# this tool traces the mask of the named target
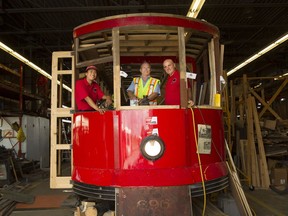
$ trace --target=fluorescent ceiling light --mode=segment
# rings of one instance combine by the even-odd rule
[[[288,34],[287,34],[282,37],[269,45],[260,51],[256,54],[252,56],[232,69],[231,70],[227,72],[227,76],[228,76],[234,73],[238,70],[240,69],[251,62],[255,60],[264,54],[268,52],[273,49],[287,40],[288,40]]]
[[[44,76],[51,80],[52,78],[52,76],[36,65],[15,51],[10,48],[0,41],[0,48],[6,52],[13,56],[22,62],[38,72]],[[64,84],[63,83],[63,88],[64,88],[69,91],[72,92],[71,88]],[[59,80],[58,83],[59,84],[60,84]]]
[[[198,14],[200,11],[202,7],[205,2],[205,0],[193,0],[186,16],[188,17],[195,18],[199,15]]]

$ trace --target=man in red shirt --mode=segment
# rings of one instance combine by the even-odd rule
[[[97,70],[96,66],[88,66],[85,71],[86,71],[85,76],[86,74],[86,77],[82,79],[77,80],[75,87],[75,98],[78,110],[82,110],[89,111],[94,110],[98,111],[102,114],[103,114],[105,110],[98,107],[96,102],[102,99],[106,100],[106,104],[109,105],[112,103],[110,96],[105,95],[102,91],[99,85],[95,82],[97,75]]]
[[[165,71],[168,75],[168,78],[166,83],[165,92],[165,104],[168,105],[180,105],[180,74],[178,70],[176,68],[175,64],[172,59],[165,59],[163,63],[163,67]],[[192,106],[194,103],[190,100],[189,100],[188,104]],[[188,93],[190,99],[190,94],[188,91]],[[188,87],[189,89],[189,84]]]

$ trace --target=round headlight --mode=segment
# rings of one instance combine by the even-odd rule
[[[140,147],[141,152],[143,156],[147,159],[152,160],[156,160],[160,158],[163,154],[165,149],[164,143],[160,137],[153,135],[151,136],[149,136],[142,140]]]

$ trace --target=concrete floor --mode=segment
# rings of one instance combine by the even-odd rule
[[[42,173],[37,174],[37,173],[27,178],[27,184],[30,184],[24,192],[28,194],[34,195],[35,199],[32,204],[17,203],[15,208],[11,215],[14,216],[40,216],[38,215],[45,216],[73,216],[77,200],[75,198],[71,189],[69,190],[54,189],[50,189],[49,182],[49,171]]]
[[[35,200],[33,204],[28,204],[18,203],[15,208],[11,215],[14,216],[40,216],[73,216],[74,214],[76,202],[77,202],[71,190],[49,189],[49,181],[48,172],[46,176],[42,174],[40,175],[35,175],[28,180],[29,187],[24,191],[35,196]],[[253,191],[248,190],[250,189],[243,187],[248,201],[255,215],[260,216],[288,216],[288,194],[284,195],[280,195],[271,190],[264,190],[256,189]]]
[[[267,190],[260,189],[256,189],[253,191],[245,190],[245,194],[250,206],[255,213],[260,216],[288,216],[288,194],[284,195],[280,195],[273,191],[269,189]]]

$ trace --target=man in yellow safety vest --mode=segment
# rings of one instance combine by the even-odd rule
[[[156,99],[160,94],[160,80],[152,77],[150,75],[151,71],[151,67],[149,63],[144,61],[141,65],[140,69],[141,75],[140,77],[133,78],[133,80],[127,90],[127,93],[129,97],[130,101],[138,101],[138,104],[143,105],[156,105],[157,103]]]

